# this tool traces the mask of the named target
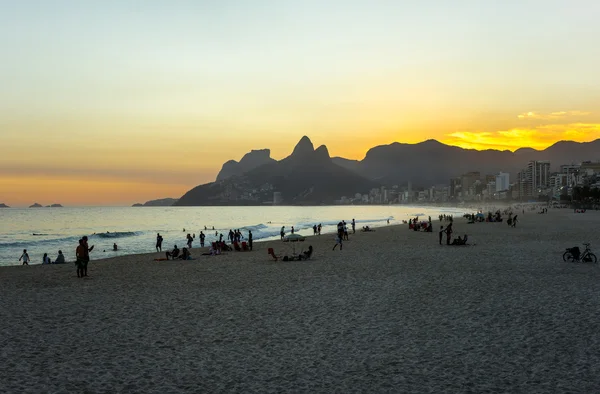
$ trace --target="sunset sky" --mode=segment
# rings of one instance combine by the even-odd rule
[[[544,148],[560,140],[590,141],[600,137],[600,53],[598,49],[600,2],[576,0],[467,1],[329,0],[101,1],[21,0],[0,2],[0,201],[12,206],[59,203],[66,205],[124,205],[165,197],[178,197],[195,185],[212,181],[224,161],[240,158],[251,149],[270,148],[275,160],[287,156],[301,137],[307,134],[315,145],[326,144],[331,155],[361,160],[370,147],[396,141],[413,143],[433,138],[448,144],[477,149],[515,149],[522,146]]]

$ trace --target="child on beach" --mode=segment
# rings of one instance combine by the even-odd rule
[[[30,259],[26,249],[24,249],[23,252],[22,256],[19,259],[19,261],[23,261],[22,265],[28,265],[28,263]]]
[[[340,249],[341,251],[343,247],[342,241],[343,243],[342,239],[343,235],[339,233],[338,234],[336,237],[336,242],[332,250],[336,250],[335,249],[338,245],[339,243]]]

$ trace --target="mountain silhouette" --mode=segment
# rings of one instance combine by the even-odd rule
[[[352,196],[357,192],[366,193],[377,184],[352,171],[335,164],[330,157],[326,146],[322,145],[315,150],[312,143],[308,137],[304,136],[298,143],[291,154],[282,160],[264,164],[240,175],[234,175],[218,181],[196,187],[184,194],[176,204],[180,206],[201,205],[252,205],[261,204],[272,200],[274,191],[281,193],[283,204],[294,205],[329,204],[343,196]]]
[[[223,164],[222,168],[215,179],[218,181],[223,180],[236,175],[241,175],[262,165],[274,162],[275,160],[270,157],[270,149],[263,149],[259,150],[253,150],[243,156],[239,163],[234,160],[230,160]]]
[[[495,174],[501,171],[510,173],[513,180],[517,172],[524,168],[530,160],[550,160],[552,170],[558,170],[560,165],[600,159],[600,140],[584,143],[561,141],[543,150],[537,150],[530,148],[521,148],[514,152],[506,150],[502,151],[489,149],[481,151],[446,145],[435,140],[429,140],[414,144],[395,143],[375,147],[370,149],[363,160],[355,161],[338,158],[334,160],[337,164],[384,185],[402,185],[410,181],[417,188],[449,183],[449,179],[471,171],[479,171],[482,175]]]
[[[303,136],[290,155],[279,161],[271,159],[269,149],[247,153],[237,165],[242,165],[247,157],[245,168],[253,168],[244,171],[238,167],[228,175],[222,169],[217,181],[196,187],[186,193],[175,205],[256,205],[272,201],[274,192],[280,192],[283,199],[283,204],[329,204],[343,196],[352,196],[356,193],[368,193],[373,187],[401,185],[411,182],[415,188],[449,184],[450,179],[472,171],[479,171],[482,177],[500,172],[509,172],[513,181],[517,172],[523,169],[530,160],[549,160],[553,171],[558,170],[560,165],[600,159],[600,139],[585,143],[561,141],[543,150],[520,148],[514,152],[489,149],[481,151],[446,145],[435,140],[429,140],[414,144],[398,143],[377,146],[370,149],[362,160],[351,160],[339,157],[331,158],[326,146],[322,145],[315,150],[310,138]]]

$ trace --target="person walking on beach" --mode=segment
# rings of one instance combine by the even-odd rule
[[[285,226],[282,226],[280,231],[280,235],[282,241],[283,240],[285,235]]]
[[[332,250],[336,250],[335,249],[339,244],[340,248],[340,252],[341,251],[343,247],[343,243],[342,234],[338,233],[338,235],[336,237],[336,242]]]
[[[444,227],[443,224],[440,228],[439,235],[439,244],[442,245],[442,240],[444,231]]]
[[[19,259],[19,261],[23,261],[22,265],[29,265],[28,263],[30,260],[30,258],[28,254],[26,249],[24,249],[23,252],[22,256]]]
[[[162,247],[163,237],[159,234],[161,233],[157,233],[156,248],[157,252],[162,252]]]
[[[192,248],[192,244],[193,240],[192,236],[188,233],[186,237],[187,239],[187,243],[188,249],[191,249]]]
[[[517,219],[518,215],[515,215],[512,222],[512,227],[516,227]]]
[[[320,223],[317,227],[318,233],[318,235],[322,235],[321,234],[322,225]]]
[[[352,227],[352,231],[354,235],[355,233],[355,220],[353,217],[351,225]]]
[[[199,235],[200,242],[200,246],[204,248],[205,236],[202,231],[201,231]]]
[[[317,224],[313,225],[313,235],[317,235],[317,225],[315,225]]]
[[[253,231],[249,230],[248,237],[248,245],[251,252],[253,247],[253,245],[252,247],[253,241],[253,237],[252,232]]]
[[[294,234],[294,226],[291,226],[291,234]]]

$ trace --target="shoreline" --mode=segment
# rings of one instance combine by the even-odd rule
[[[597,234],[589,231],[600,224],[600,213],[575,214],[558,210],[543,214],[525,214],[514,229],[504,223],[468,223],[462,218],[454,218],[455,236],[469,233],[470,246],[439,246],[438,234],[408,230],[408,225],[381,226],[374,232],[358,232],[333,252],[334,234],[308,237],[297,245],[304,251],[311,244],[315,253],[309,261],[273,261],[266,252],[272,246],[277,254],[290,253],[292,246],[279,241],[255,242],[254,252],[231,252],[218,256],[195,256],[197,260],[155,261],[156,252],[90,261],[89,278],[77,279],[73,264],[21,268],[17,265],[0,269],[0,309],[4,311],[0,326],[4,344],[1,356],[0,391],[5,392],[335,392],[594,392],[600,385],[600,376],[595,371],[600,359],[597,328],[600,317],[600,264],[562,262],[564,248],[591,241],[593,251],[599,247]],[[434,221],[434,230],[444,223]]]

